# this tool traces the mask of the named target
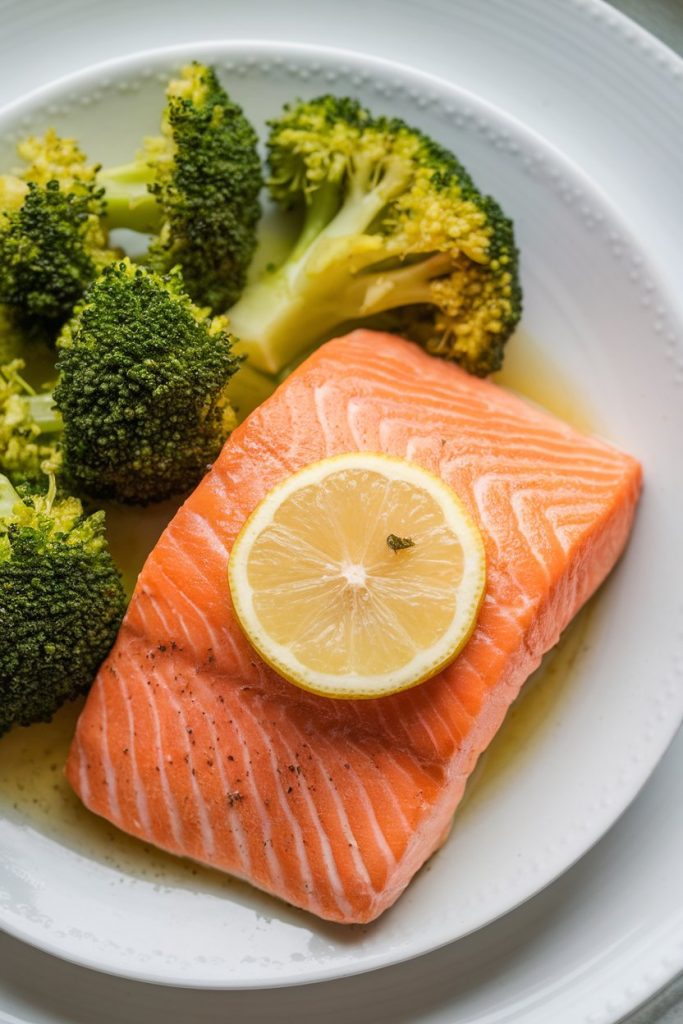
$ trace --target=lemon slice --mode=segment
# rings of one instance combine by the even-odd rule
[[[480,532],[456,494],[438,478],[416,464],[395,457],[361,452],[335,456],[305,467],[271,490],[245,523],[234,544],[229,563],[229,581],[234,607],[242,627],[261,657],[290,682],[321,695],[338,698],[369,698],[383,696],[414,686],[432,676],[457,656],[474,628],[485,585],[485,554]]]

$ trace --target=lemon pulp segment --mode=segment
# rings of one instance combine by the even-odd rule
[[[411,686],[431,676],[456,656],[472,632],[484,590],[485,564],[483,545],[478,529],[455,493],[433,474],[406,460],[368,453],[349,453],[307,466],[273,489],[255,510],[236,539],[230,559],[229,578],[234,607],[243,629],[262,657],[292,683],[332,697],[370,697],[386,695]]]

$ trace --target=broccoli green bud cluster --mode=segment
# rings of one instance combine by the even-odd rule
[[[0,305],[0,366],[7,364],[21,357],[26,338],[16,322],[10,307]]]
[[[68,316],[87,285],[115,255],[107,246],[107,236],[102,220],[105,210],[104,194],[95,177],[96,168],[87,164],[84,156],[73,141],[62,139],[50,130],[44,137],[27,139],[19,151],[30,163],[19,176],[0,176],[0,301],[12,312],[16,324],[54,334]]]
[[[0,735],[16,724],[26,725],[49,719],[64,702],[86,690],[115,639],[126,605],[122,582],[107,548],[104,532],[104,512],[85,517],[77,499],[54,500],[54,484],[48,496],[21,500],[6,477],[0,476]]]
[[[21,376],[25,363],[19,359],[0,367],[0,470],[7,475],[15,486],[23,483],[34,484],[43,480],[45,465],[54,473],[60,466],[59,432],[61,428],[61,419],[53,407],[50,395],[37,395]]]
[[[270,123],[269,154],[271,195],[281,206],[301,210],[302,228],[298,239],[284,264],[247,288],[230,313],[231,326],[254,368],[275,375],[318,341],[351,323],[368,323],[378,316],[393,317],[401,329],[437,355],[457,361],[472,373],[486,375],[501,366],[504,345],[521,315],[521,293],[512,223],[492,198],[482,195],[456,157],[401,120],[373,116],[358,103],[347,98],[325,96],[286,108],[282,116]]]
[[[169,83],[161,135],[149,139],[135,163],[101,172],[99,181],[105,186],[108,203],[108,219],[110,226],[158,232],[148,252],[148,263],[162,274],[179,265],[188,294],[196,301],[218,311],[235,301],[243,287],[256,243],[256,228],[260,215],[259,194],[263,182],[255,132],[239,106],[231,101],[212,68],[194,63],[182,69],[180,76]]]
[[[227,383],[241,362],[233,353],[224,317],[211,317],[187,298],[179,270],[164,277],[125,260],[109,265],[87,291],[58,341],[58,383],[52,396],[64,422],[62,445],[65,475],[79,493],[143,505],[189,490],[206,473],[236,421],[227,393]]]

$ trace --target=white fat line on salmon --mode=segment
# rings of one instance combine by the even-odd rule
[[[480,521],[482,524],[489,543],[495,546],[496,551],[495,566],[506,566],[498,571],[514,585],[520,595],[524,595],[528,588],[523,585],[513,567],[510,556],[509,521],[506,517],[501,525],[499,510],[501,484],[509,484],[509,476],[504,476],[494,473],[486,473],[473,482],[472,490]],[[492,560],[488,559],[489,567]]]
[[[187,510],[184,514],[184,520],[188,520],[193,526],[194,531],[206,542],[208,547],[222,558],[227,558],[229,552],[229,548],[223,541],[218,533],[206,518],[193,510]],[[169,531],[175,542],[175,532],[171,526]],[[185,528],[185,521],[180,526],[181,530]]]
[[[231,630],[228,624],[222,630],[221,635],[223,639],[227,644],[233,656],[236,667],[237,666],[240,678],[246,681],[250,678],[253,668],[250,660],[253,656],[251,649],[245,637],[240,633],[237,634],[238,640]]]
[[[196,778],[195,750],[189,739],[191,729],[187,718],[184,714],[172,688],[165,685],[166,699],[176,713],[174,717],[178,726],[184,749],[182,760],[186,765],[187,773],[198,813],[201,836],[205,852],[209,855],[213,855],[216,849],[215,842],[215,835],[205,799]]]
[[[446,735],[453,737],[453,725],[443,715],[432,697],[430,688],[422,694],[411,695],[414,705],[411,709],[410,720],[419,719],[432,741],[435,753],[438,757],[440,748],[439,744],[427,721],[425,710],[440,723]],[[453,702],[454,708],[460,711],[461,715],[472,721],[473,717],[465,708],[457,696],[453,694]],[[459,657],[459,662],[464,668],[468,663],[465,655],[461,653]],[[428,705],[427,709],[417,709],[418,703]]]
[[[409,695],[410,711],[408,718],[413,728],[413,724],[416,720],[423,730],[432,746],[435,753],[438,753],[439,746],[434,732],[416,698],[408,691],[405,693]],[[433,702],[426,695],[422,697],[420,703],[428,702],[430,712],[442,725],[445,731],[449,731],[447,724]],[[407,729],[404,725],[404,730],[407,735]]]
[[[306,785],[301,785],[300,793],[306,806],[313,826],[319,838],[320,848],[332,896],[340,913],[347,916],[351,916],[353,912],[340,877],[329,840],[322,825],[318,810]],[[316,891],[308,893],[311,907],[318,906],[312,901]]]
[[[383,416],[376,425],[379,450],[389,452],[405,457],[406,447],[412,433],[418,428],[414,420],[404,426],[392,417]],[[406,430],[411,431],[406,439]]]
[[[156,701],[156,691],[152,685],[147,685],[148,681],[142,665],[136,665],[135,659],[131,659],[128,671],[137,672],[138,688],[146,697],[148,710],[150,715],[154,740],[154,750],[164,805],[173,839],[177,846],[183,848],[184,840],[181,817],[170,785],[166,768],[167,762],[161,735],[161,723]]]
[[[509,506],[520,535],[524,539],[526,550],[538,567],[547,585],[551,586],[551,573],[548,561],[548,552],[538,541],[546,539],[539,536],[540,532],[535,521],[535,500],[538,494],[538,487],[527,487],[516,488],[511,497]],[[561,547],[554,531],[549,529],[548,533],[552,541]]]
[[[379,709],[380,719],[388,735],[395,737],[395,749],[409,751],[413,749],[413,736],[406,723],[413,723],[416,719],[420,721],[434,748],[438,760],[439,745],[428,723],[424,707],[426,703],[428,712],[440,723],[447,734],[452,734],[452,727],[450,722],[444,718],[431,696],[431,688],[415,687],[404,692],[401,696],[401,708],[405,704],[410,712],[406,715],[396,716],[393,721],[389,722],[381,709]],[[400,735],[396,730],[397,725],[403,731]],[[463,658],[462,653],[459,658]]]
[[[273,783],[278,795],[278,802],[289,824],[294,841],[299,864],[301,882],[305,892],[311,894],[314,890],[314,879],[308,854],[304,842],[303,831],[292,812],[286,795],[281,775],[278,771],[278,762],[273,750],[270,738],[263,728],[258,718],[252,711],[247,701],[243,701],[241,710],[249,716],[255,730],[259,732],[263,747],[267,752],[272,774]],[[279,854],[278,850],[274,850],[275,856]]]
[[[466,648],[458,657],[458,667],[469,665],[479,678],[480,673],[471,660],[468,650],[483,647],[504,659],[509,656],[509,649],[496,642],[487,630],[477,626]],[[518,619],[503,606],[487,595],[485,598],[484,603],[497,618],[502,618],[520,635],[522,631]],[[516,610],[520,612],[529,608],[532,603],[538,605],[540,599],[536,599],[532,602],[525,594],[517,594],[516,599]],[[481,624],[482,613],[480,612],[479,620]],[[475,721],[477,716],[473,716]]]
[[[283,469],[287,471],[286,475],[291,475],[300,468],[298,463],[297,452],[294,452],[294,456],[292,459],[291,449],[287,449],[287,454],[283,453],[270,439],[267,435],[266,438],[262,438],[260,442],[259,459],[261,471],[265,471],[264,461],[265,457],[270,457],[273,463],[281,470]],[[292,439],[292,431],[285,431],[281,438],[277,438],[283,443]]]
[[[379,821],[373,804],[366,789],[355,770],[350,769],[347,774],[349,783],[354,786],[357,801],[362,805],[366,818],[370,825],[376,842],[383,855],[388,871],[392,869],[396,862],[396,857],[389,844]],[[369,885],[373,888],[367,868],[361,852],[361,845],[349,823],[350,830],[356,845],[352,849],[355,864],[357,859],[361,861]],[[407,822],[403,814],[403,831],[407,833]],[[343,764],[340,757],[338,757],[338,765]],[[388,786],[385,792],[388,796]],[[398,820],[394,817],[394,823]]]
[[[126,623],[142,637],[158,635],[167,635],[168,629],[168,621],[162,613],[158,604],[148,587],[142,587],[138,593],[135,606],[130,605]],[[137,621],[133,624],[132,617],[135,613]]]
[[[116,775],[114,770],[109,748],[110,730],[105,696],[103,687],[98,687],[97,692],[97,697],[99,704],[102,735],[102,764],[104,771],[104,780],[111,817],[117,820],[121,820],[120,808],[116,783]]]
[[[374,436],[377,429],[376,424],[376,410],[368,409],[363,400],[351,397],[345,403],[345,423],[356,447],[360,450],[376,447],[381,451],[388,451],[392,449],[384,448],[381,444],[377,447],[370,439],[370,432]],[[370,412],[369,417],[366,412]]]
[[[513,427],[516,435],[520,431],[519,412],[524,409],[525,433],[547,437],[547,427],[552,425],[554,438],[568,439],[576,436],[575,430],[546,410],[536,409],[526,400],[507,394],[498,388],[493,393],[485,392],[473,393],[471,389],[472,378],[467,378],[467,384],[442,386],[431,380],[428,395],[424,396],[424,423],[429,429],[433,424],[437,431],[451,426],[462,429],[462,418],[465,413],[471,421],[467,426],[468,431],[487,433],[487,422],[503,423],[506,428]],[[405,402],[406,390],[413,391],[420,381],[420,374],[410,374],[399,380],[392,372],[392,377],[382,374],[384,387],[370,395],[366,394],[365,379],[361,376],[352,398],[358,409],[376,410],[378,402],[386,408],[386,418],[405,422]],[[341,384],[329,384],[328,393],[342,403],[350,389],[344,380]]]
[[[237,523],[232,524],[232,519],[234,512],[233,504],[231,500],[232,495],[239,485],[240,475],[225,480],[217,473],[209,473],[202,483],[202,487],[207,489],[216,501],[217,505],[224,511],[226,521],[237,528]],[[233,449],[233,459],[235,458],[236,442]],[[189,510],[186,504],[184,511],[186,515]],[[238,460],[235,467],[240,468]],[[199,515],[201,513],[193,513]]]
[[[392,805],[392,817],[394,822],[400,822],[404,832],[410,833],[411,827],[399,800],[374,760],[366,750],[351,738],[347,738],[348,745],[353,748],[360,759],[364,760],[372,775],[385,795],[386,802]],[[414,780],[393,754],[385,750],[384,754],[386,758],[409,783],[414,788]]]
[[[74,739],[74,746],[78,763],[79,790],[82,801],[87,806],[89,805],[91,790],[89,774],[90,766],[87,761],[78,726],[77,727]]]
[[[240,775],[241,785],[249,786],[251,805],[254,813],[259,815],[260,835],[255,835],[254,839],[265,857],[270,874],[269,883],[274,892],[284,892],[284,880],[280,860],[273,846],[271,825],[267,814],[262,813],[266,803],[266,799],[263,795],[257,783],[257,774],[252,765],[249,756],[250,751],[249,744],[245,738],[238,722],[238,713],[245,711],[241,703],[238,708],[230,708],[230,727],[241,750],[242,767]]]
[[[226,796],[226,806],[230,824],[230,831],[240,860],[243,877],[248,877],[252,867],[248,841],[242,823],[240,810],[234,800],[230,802],[229,795],[235,791],[233,785],[226,775],[222,748],[215,725],[215,715],[225,714],[225,708],[218,699],[213,689],[208,682],[198,675],[192,681],[192,685],[202,700],[205,709],[212,708],[215,714],[213,718],[208,712],[204,717],[204,723],[210,734],[213,751],[213,761],[217,765],[222,791]]]
[[[449,676],[446,678],[446,686],[448,694],[449,710],[454,712],[458,711],[462,717],[466,719],[470,728],[476,723],[479,710],[474,714],[468,711],[458,696]],[[481,673],[465,653],[459,656],[458,669],[458,677],[461,682],[464,678],[473,683],[478,690],[482,689],[483,685]],[[448,756],[453,756],[463,742],[463,737],[468,734],[467,729],[463,732],[457,720],[453,722],[446,722],[445,727],[452,740],[453,746]],[[489,643],[488,638],[484,639],[485,646],[499,654],[506,656],[501,648]]]
[[[138,827],[142,826],[150,835],[154,836],[150,818],[146,792],[138,768],[136,753],[135,724],[132,711],[130,694],[126,691],[123,681],[117,671],[115,665],[111,663],[110,670],[117,682],[128,723],[129,733],[127,744],[128,756],[132,771],[136,805],[140,821],[133,823]]]
[[[328,396],[337,397],[334,385],[321,384],[314,387],[313,392],[314,408],[316,419],[320,429],[320,432],[324,440],[324,456],[338,449],[334,433],[330,429],[330,420],[334,421],[335,417],[326,412],[326,403]]]
[[[529,472],[550,473],[558,470],[581,474],[589,482],[597,479],[603,486],[614,482],[623,476],[623,467],[615,456],[615,452],[608,450],[597,452],[592,444],[581,449],[579,465],[577,461],[576,437],[555,436],[551,445],[546,434],[526,432],[519,434],[515,428],[519,424],[512,423],[500,425],[505,442],[504,447],[497,453],[491,449],[492,436],[490,432],[469,431],[467,437],[467,442],[474,456],[484,452],[493,465],[499,464],[513,472],[526,468]]]
[[[356,871],[360,877],[364,879],[369,888],[374,889],[367,866],[360,852],[358,839],[354,832],[343,804],[336,787],[331,783],[325,766],[336,757],[338,770],[341,775],[341,760],[323,733],[316,735],[316,743],[325,746],[325,757],[318,756],[314,760],[317,770],[316,778],[322,783],[335,806],[337,813],[337,818],[352,858]],[[386,852],[392,861],[393,856],[386,844],[373,812],[367,815],[371,825],[376,833],[376,838],[382,847],[386,847]],[[313,752],[311,746],[299,728],[290,721],[299,739],[299,746],[309,748],[313,757]]]
[[[558,522],[561,515],[569,516],[574,524],[583,532],[588,518],[594,518],[600,507],[600,502],[588,503],[578,506],[575,500],[575,485],[578,481],[574,478],[571,484],[564,489],[553,488],[553,503],[543,510],[543,516],[553,537],[563,554],[568,554],[572,545],[571,532]],[[532,543],[532,538],[538,536],[538,530],[533,528],[533,520],[539,514],[533,503],[533,499],[538,495],[539,487],[532,486],[516,490],[510,502],[522,535],[526,539],[527,549],[544,568],[550,582],[550,570],[546,559],[537,546]],[[581,507],[586,514],[583,519],[576,520]]]
[[[470,392],[462,385],[441,385],[429,379],[429,393],[424,395],[424,407],[426,415],[433,415],[442,424],[444,420],[455,421],[454,412],[481,413],[488,413],[493,405],[497,410],[500,406],[500,395],[493,401],[487,396]],[[372,379],[376,388],[371,395],[367,395],[367,376],[360,370],[356,379],[351,379],[351,385],[356,384],[355,388],[357,400],[364,404],[394,404],[398,414],[405,406],[406,393],[410,393],[417,388],[425,375],[412,371],[399,374],[382,367]],[[341,384],[329,386],[339,395],[349,390],[345,379]]]
[[[288,440],[301,436],[302,430],[301,424],[303,420],[303,429],[308,437],[317,441],[321,438],[325,439],[323,449],[307,461],[324,458],[328,453],[328,445],[325,436],[326,424],[320,421],[315,398],[315,389],[302,391],[292,386],[283,397],[283,404],[287,411],[288,419],[287,428],[284,433]],[[288,460],[285,464],[291,473],[301,468],[299,451],[287,449]],[[308,422],[308,415],[315,416],[319,430],[315,430],[315,425]]]
[[[411,731],[413,723],[411,716],[393,715],[390,720],[385,713],[385,704],[380,700],[376,700],[374,710],[378,720],[378,726],[385,730],[386,734],[391,737],[393,750],[408,750],[412,748],[412,735]],[[417,714],[415,706],[415,695],[409,690],[404,690],[399,697],[401,709],[405,703],[410,703],[413,715]]]
[[[414,436],[409,438],[405,448],[405,457],[410,461],[416,462],[428,469],[437,476],[439,475],[439,461],[443,446],[441,439],[438,435],[434,437]]]
[[[587,461],[581,467],[577,466],[576,456],[553,460],[541,465],[538,457],[523,458],[512,449],[507,449],[504,456],[490,456],[483,445],[481,453],[470,451],[467,456],[457,452],[442,461],[446,472],[452,467],[454,474],[466,468],[468,456],[481,462],[486,458],[486,474],[507,482],[514,486],[526,482],[529,487],[536,486],[539,492],[549,491],[564,483],[565,489],[557,495],[565,493],[570,482],[575,496],[579,487],[587,491],[599,502],[624,478],[614,467],[599,467],[592,471]]]
[[[569,552],[574,544],[580,541],[585,528],[586,522],[592,512],[595,516],[596,505],[577,504],[572,509],[565,505],[558,507],[552,507],[546,511],[546,516],[552,524],[554,530],[565,552]],[[578,514],[582,514],[584,518],[578,518]]]
[[[562,509],[566,510],[566,506],[559,506],[557,509],[547,508],[543,510],[543,518],[547,525],[548,530],[560,551],[564,556],[569,555],[572,545],[570,533],[559,523],[559,517],[562,513]],[[550,568],[548,568],[548,582],[551,583],[550,574]]]
[[[465,458],[476,458],[485,455],[492,467],[515,475],[525,467],[531,473],[556,473],[563,469],[589,481],[596,478],[603,486],[615,482],[623,475],[623,468],[616,452],[607,448],[597,453],[592,442],[582,451],[581,466],[577,468],[576,436],[553,435],[549,442],[547,429],[519,431],[519,421],[513,418],[497,423],[496,441],[504,436],[504,448],[497,454],[492,445],[493,436],[490,430],[473,426],[464,431],[457,418],[453,418],[453,429],[440,417],[433,422],[426,411],[419,423],[419,433],[412,439],[422,442],[431,442],[430,431],[442,438],[451,449],[445,463],[453,462],[456,466]],[[385,432],[379,435],[388,442],[394,435],[404,438],[406,433],[415,434],[416,420],[404,416],[398,409],[394,415],[386,414],[380,419]],[[367,418],[368,422],[378,421],[376,412]],[[353,399],[349,403],[361,408],[361,400]],[[374,408],[371,404],[368,409],[372,412]]]
[[[176,575],[180,575],[183,583],[195,580],[204,584],[204,588],[212,588],[212,582],[201,570],[200,566],[196,561],[189,557],[187,552],[182,548],[173,530],[169,530],[165,538],[168,546],[174,552],[173,568]],[[158,570],[174,595],[180,595],[186,603],[195,613],[205,627],[210,642],[207,647],[217,650],[218,636],[208,622],[208,618],[205,609],[199,607],[188,595],[185,589],[171,578],[165,570],[159,566]],[[197,641],[196,636],[193,632],[190,636],[196,647]]]
[[[159,574],[166,581],[171,592],[182,599],[193,610],[205,627],[207,640],[206,647],[208,651],[219,652],[222,647],[222,642],[226,642],[234,655],[236,668],[241,674],[248,676],[251,668],[248,653],[248,644],[244,643],[241,650],[236,643],[229,623],[220,626],[217,634],[209,624],[209,619],[204,610],[199,609],[197,605],[189,598],[185,591],[174,585],[173,581],[164,570],[159,567]],[[190,631],[176,606],[175,610],[183,627],[184,639],[185,644],[191,649],[198,647],[198,637]],[[207,590],[211,592],[213,585],[212,581],[198,570],[197,566],[193,564],[192,568],[194,572],[207,586]],[[174,536],[169,538],[178,555],[176,563],[176,568],[185,556]],[[206,522],[200,516],[196,517],[201,523]],[[226,576],[226,592],[227,590],[227,574]],[[226,560],[226,575],[227,573],[227,558]]]
[[[161,566],[157,566],[157,572],[164,581],[176,604],[174,610],[177,622],[181,628],[182,636],[178,637],[189,650],[193,650],[201,646],[209,650],[218,650],[219,639],[212,627],[209,626],[206,615],[168,575]],[[204,629],[204,636],[203,640],[198,634],[197,623],[193,621],[191,628],[186,622],[178,605],[179,600],[183,602],[188,610],[196,616]],[[169,631],[169,636],[178,634],[178,628],[176,624],[172,635]]]

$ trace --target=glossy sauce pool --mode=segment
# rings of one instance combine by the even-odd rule
[[[88,857],[159,884],[211,889],[214,893],[235,884],[228,876],[167,854],[129,836],[87,811],[66,782],[63,768],[83,698],[61,709],[50,724],[15,729],[0,739],[0,815],[12,817]],[[573,666],[589,643],[592,612],[599,597],[592,600],[574,619],[557,646],[547,654],[540,668],[529,678],[492,743],[480,759],[456,815],[455,824],[485,799],[520,750],[525,747],[536,729],[557,709],[566,688],[571,685]],[[509,346],[505,370],[496,376],[496,382],[521,393],[584,431],[591,431],[591,418],[569,389],[557,383],[560,378],[553,365],[541,355],[532,340],[519,332]],[[129,593],[146,556],[181,502],[173,501],[148,509],[107,507],[108,528],[113,556],[121,568]]]

